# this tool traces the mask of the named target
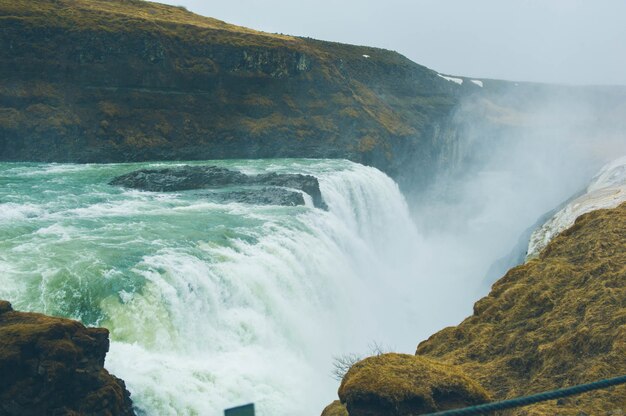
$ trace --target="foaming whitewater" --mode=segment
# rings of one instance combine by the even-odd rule
[[[6,185],[0,193],[0,298],[11,300],[15,307],[77,318],[86,323],[110,328],[112,341],[106,364],[109,370],[125,380],[140,415],[221,415],[224,408],[254,401],[260,415],[315,415],[335,396],[337,385],[330,375],[333,355],[361,351],[373,341],[393,342],[395,349],[413,350],[415,338],[415,300],[421,283],[415,274],[419,241],[405,202],[396,184],[379,170],[345,161],[329,160],[268,160],[254,161],[204,162],[252,173],[274,171],[316,175],[329,211],[306,207],[287,207],[210,203],[194,192],[172,194],[129,191],[106,185],[113,176],[157,164],[78,165],[0,164],[0,177]]]

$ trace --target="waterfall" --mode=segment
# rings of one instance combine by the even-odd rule
[[[369,343],[415,337],[412,331],[412,296],[419,291],[420,282],[414,267],[419,238],[397,185],[379,170],[346,161],[328,160],[273,160],[214,162],[249,173],[272,171],[316,175],[329,211],[307,207],[284,207],[210,203],[195,193],[170,194],[120,190],[106,185],[105,179],[149,164],[115,165],[2,165],[1,176],[13,184],[11,202],[0,202],[0,228],[10,236],[0,256],[1,283],[0,298],[10,299],[17,307],[73,317],[110,328],[112,342],[105,367],[125,380],[140,414],[221,415],[224,408],[255,401],[259,415],[315,414],[334,397],[337,385],[330,375],[333,354],[361,350]],[[47,181],[39,181],[36,197],[33,186],[45,174]]]

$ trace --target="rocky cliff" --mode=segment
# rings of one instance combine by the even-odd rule
[[[124,382],[110,374],[103,367],[106,353],[109,347],[108,330],[100,328],[87,328],[75,321],[32,313],[14,312],[8,302],[0,300],[0,416],[77,415],[134,415],[129,393],[125,388]]]
[[[379,167],[395,176],[409,159],[422,167],[431,166],[438,157],[439,142],[452,133],[444,128],[462,88],[398,54],[391,51],[258,32],[193,14],[181,8],[134,0],[18,0],[0,2],[0,160],[104,162],[162,159],[197,159],[281,157],[320,157],[345,158]],[[473,84],[466,89],[479,89]]]

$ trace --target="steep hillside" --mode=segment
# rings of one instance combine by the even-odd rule
[[[503,399],[620,375],[626,374],[626,257],[626,203],[614,209],[594,211],[579,217],[574,225],[554,239],[541,253],[539,257],[511,270],[494,285],[490,294],[475,304],[473,315],[456,327],[446,328],[418,346],[417,355],[443,360],[459,366],[499,399]],[[515,414],[609,414],[626,410],[626,387],[622,386],[530,407]]]
[[[410,160],[424,168],[433,164],[452,133],[444,129],[461,88],[394,52],[258,32],[193,14],[181,8],[134,0],[0,0],[0,160],[16,160],[101,162],[153,159],[203,159],[259,157],[322,157],[345,158],[377,166],[394,175]]]

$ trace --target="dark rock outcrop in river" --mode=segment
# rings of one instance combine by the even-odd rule
[[[304,199],[301,193],[292,190],[300,190],[311,196],[315,207],[326,209],[327,207],[323,200],[317,178],[309,175],[296,174],[268,173],[253,175],[247,175],[241,172],[215,166],[180,166],[171,168],[137,170],[113,179],[110,184],[141,190],[159,192],[167,192],[206,189],[217,189],[226,187],[237,186],[250,187],[247,189],[213,193],[207,196],[217,201],[234,202],[242,202],[258,204],[304,205]]]
[[[109,347],[108,330],[101,328],[87,328],[77,321],[46,316],[42,314],[15,312],[7,301],[0,301],[0,416],[82,415],[114,415],[127,416],[134,415],[130,394],[126,389],[123,381],[108,373],[103,364]]]

